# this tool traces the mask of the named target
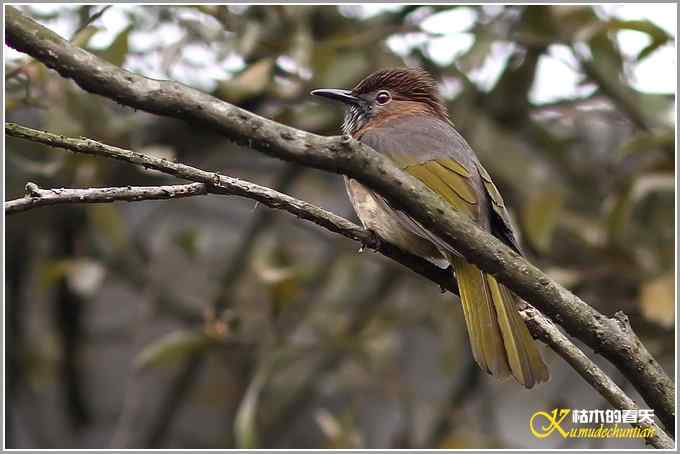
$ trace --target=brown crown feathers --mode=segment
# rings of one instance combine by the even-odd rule
[[[428,72],[419,68],[391,68],[378,71],[368,76],[356,85],[352,90],[352,94],[356,96],[383,89],[390,91],[394,99],[411,100],[427,104],[437,116],[448,122],[448,113],[445,105],[439,93],[436,82]]]

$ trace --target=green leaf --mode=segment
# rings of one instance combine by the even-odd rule
[[[633,198],[633,185],[629,183],[616,195],[607,216],[607,231],[610,244],[624,244],[625,234],[629,225],[634,203]]]
[[[632,201],[637,204],[651,193],[666,192],[672,194],[675,188],[675,176],[670,172],[667,173],[659,172],[657,173],[646,173],[635,178],[631,195]]]
[[[634,90],[633,93],[641,111],[644,116],[651,119],[655,119],[658,124],[674,129],[675,127],[675,117],[674,112],[675,96],[671,93],[645,93]],[[673,149],[672,143],[670,148]]]
[[[128,43],[129,34],[133,28],[131,24],[119,33],[107,49],[99,53],[100,57],[117,66],[121,66],[125,60],[129,50]]]
[[[86,297],[90,297],[96,294],[101,286],[106,275],[106,269],[97,261],[84,257],[82,258],[73,258],[53,260],[46,261],[40,268],[38,273],[39,279],[39,286],[43,289],[48,289],[56,283],[65,279],[70,290],[79,295]]]
[[[587,41],[595,33],[599,31],[601,23],[591,6],[583,5],[555,5],[550,8],[553,17],[547,18],[553,20],[543,20],[548,24],[552,24],[553,27],[559,27],[559,33],[573,40]]]
[[[102,29],[93,25],[88,25],[88,26],[79,31],[70,41],[74,46],[81,47],[86,47],[92,37]]]
[[[649,131],[644,131],[637,134],[619,147],[616,154],[620,160],[631,154],[638,153],[652,152],[660,148],[673,148],[675,139],[675,131],[670,128],[666,128]]]
[[[652,40],[668,40],[672,38],[663,28],[648,20],[624,20],[614,19],[609,21],[607,27],[611,30],[632,30],[641,32],[649,35]]]
[[[527,238],[534,248],[541,252],[546,252],[550,249],[552,234],[556,226],[563,203],[564,197],[560,191],[550,191],[540,192],[533,196],[524,209],[522,213],[522,219]]]
[[[552,15],[561,13],[569,8],[565,6],[557,7],[553,7],[544,5],[535,6],[524,8],[522,12],[521,18],[518,22],[518,33],[528,39],[546,42],[551,41],[555,39],[555,28],[551,19]],[[570,9],[568,13],[573,13]]]
[[[274,362],[270,361],[266,361],[259,367],[255,376],[249,385],[237,411],[234,422],[234,432],[237,449],[254,449],[258,447],[257,413],[257,409],[261,392],[273,368]]]
[[[179,330],[169,333],[146,346],[137,356],[134,362],[136,368],[143,369],[176,363],[195,353],[205,351],[217,341],[200,331]]]
[[[195,258],[198,254],[199,250],[198,246],[200,237],[197,229],[193,228],[186,228],[176,234],[174,238],[175,243],[182,249],[187,256],[191,258]]]
[[[108,113],[103,107],[102,100],[97,98],[92,99],[75,87],[68,85],[64,88],[63,104],[59,106],[60,111],[55,112],[56,117],[56,126],[60,123],[72,123],[68,130],[72,130],[77,127],[81,129],[79,135],[86,133],[93,134],[99,129],[102,128],[102,124],[107,124]],[[65,108],[65,112],[60,110]]]
[[[669,272],[645,283],[641,289],[639,301],[641,311],[644,317],[666,328],[672,328],[675,320],[674,314],[675,302],[675,277],[673,272]]]
[[[263,58],[250,66],[233,79],[220,82],[217,91],[217,96],[233,103],[238,103],[246,99],[262,94],[268,87],[273,76],[274,62],[271,58]]]
[[[60,259],[58,260],[48,260],[40,267],[38,275],[39,277],[39,284],[41,288],[45,290],[48,289],[57,282],[66,277],[66,276],[73,267],[73,260],[69,259]]]
[[[640,32],[649,36],[651,40],[651,43],[640,51],[637,56],[637,61],[641,61],[660,47],[670,42],[673,38],[664,29],[648,20],[623,20],[615,19],[608,22],[607,27],[610,30],[631,30]]]
[[[617,80],[623,69],[623,60],[615,42],[604,29],[599,32],[594,34],[588,43],[592,56],[593,64],[597,66],[598,70],[609,80]]]
[[[303,291],[304,270],[299,264],[295,265],[284,245],[277,243],[272,247],[266,246],[259,248],[253,260],[253,268],[254,274],[258,279],[260,284],[267,292],[271,301],[272,314],[276,317],[290,304],[298,300]]]
[[[102,204],[88,207],[87,214],[97,233],[102,234],[111,244],[115,248],[123,248],[127,244],[128,236],[127,227],[122,217],[118,208],[112,204]]]
[[[638,62],[644,59],[650,55],[660,47],[666,44],[666,42],[653,41],[649,45],[643,48],[638,54],[636,58]]]

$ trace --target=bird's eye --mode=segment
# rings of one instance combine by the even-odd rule
[[[383,90],[383,91],[378,92],[375,99],[378,104],[383,105],[388,103],[391,99],[391,97],[388,91]]]

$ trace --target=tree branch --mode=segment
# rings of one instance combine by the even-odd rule
[[[25,197],[5,202],[5,213],[9,215],[38,207],[72,203],[109,203],[117,201],[126,201],[130,202],[137,201],[181,198],[208,194],[205,184],[196,183],[181,185],[138,187],[129,186],[125,187],[92,188],[84,189],[41,189],[34,183],[28,182],[26,186]]]
[[[437,267],[426,260],[402,250],[388,242],[382,241],[373,233],[368,231],[346,219],[314,205],[294,198],[269,188],[246,181],[206,171],[182,164],[107,145],[86,138],[70,138],[9,123],[5,123],[5,130],[8,135],[77,152],[119,160],[197,182],[189,185],[179,185],[174,187],[191,187],[191,191],[195,191],[195,195],[208,193],[226,195],[235,195],[255,200],[271,208],[284,210],[296,216],[321,226],[334,233],[342,235],[382,254],[402,264],[438,284],[443,288],[457,294],[457,286],[450,272]],[[38,198],[35,202],[25,202],[25,198],[6,202],[6,213],[17,212],[17,206],[29,209],[41,205]],[[28,192],[43,191],[52,199],[52,190],[42,190],[29,183],[27,187]],[[100,191],[125,189],[127,188],[104,188]],[[69,202],[85,202],[88,200],[75,200],[71,198]],[[70,189],[66,191],[91,191],[91,189],[77,190]],[[158,188],[166,188],[174,186],[162,186]]]
[[[443,287],[457,294],[457,287],[450,273],[420,258],[399,250],[391,244],[377,240],[371,233],[345,219],[319,208],[268,188],[161,159],[110,146],[87,139],[77,138],[68,138],[9,123],[5,127],[8,135],[84,153],[122,160],[172,174],[180,173],[190,180],[208,181],[212,184],[196,183],[186,185],[134,188],[115,188],[42,190],[32,183],[27,183],[27,197],[6,203],[11,206],[22,206],[26,209],[58,203],[111,202],[113,193],[122,196],[117,200],[146,200],[156,198],[172,198],[172,187],[183,196],[198,195],[209,193],[240,196],[256,200],[272,208],[282,209],[363,244],[369,244],[383,254],[408,267]],[[634,403],[609,377],[572,343],[547,319],[532,307],[521,312],[533,335],[548,345],[562,357],[617,409],[637,409]],[[646,441],[658,448],[672,447],[672,440],[655,425],[655,435]],[[36,203],[33,199],[39,201],[43,193],[49,203]],[[139,194],[160,196],[141,199]],[[167,166],[173,166],[172,173]]]
[[[127,106],[204,125],[218,131],[226,137],[240,144],[275,157],[311,167],[351,176],[386,197],[395,207],[404,211],[452,246],[469,261],[495,276],[504,284],[562,325],[568,333],[579,338],[618,367],[633,384],[669,430],[673,430],[675,421],[675,384],[635,335],[623,314],[610,318],[603,315],[557,283],[491,235],[481,230],[416,179],[405,174],[388,159],[354,140],[336,137],[326,138],[275,123],[176,82],[149,79],[118,68],[71,44],[10,6],[6,10],[6,40],[9,45],[36,58],[65,77],[71,78],[85,90],[105,96]],[[227,177],[200,171],[207,185],[209,176],[213,177],[213,185],[221,188]],[[185,178],[188,174],[174,163],[167,162],[167,173]],[[148,157],[134,153],[136,159],[148,163]],[[119,159],[124,159],[117,153],[113,154]]]
[[[656,122],[645,113],[641,106],[640,100],[632,90],[624,86],[617,80],[609,76],[594,62],[585,57],[572,45],[572,50],[576,56],[581,67],[586,76],[596,83],[602,92],[606,95],[626,114],[633,124],[642,130],[649,131],[653,129],[657,126]]]
[[[562,333],[552,322],[541,315],[536,309],[529,307],[521,312],[531,332],[546,343],[566,361],[597,391],[615,408],[626,410],[639,410],[639,408],[631,398],[600,368]],[[673,439],[666,434],[661,428],[654,423],[630,424],[641,429],[649,428],[653,429],[655,435],[645,440],[647,444],[650,444],[659,449],[673,449],[675,444]]]

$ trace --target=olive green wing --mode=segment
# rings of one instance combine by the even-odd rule
[[[428,117],[414,116],[394,121],[383,127],[371,129],[359,139],[390,159],[401,169],[417,178],[446,201],[455,209],[464,214],[484,228],[488,229],[488,205],[479,173],[475,168],[476,159],[473,152],[463,142],[459,143],[462,139],[449,124]],[[405,213],[389,206],[389,202],[376,194],[378,202],[391,209],[402,226],[419,236],[434,243],[438,248],[456,254],[448,244],[429,232],[416,221]]]
[[[517,297],[492,277],[458,255],[445,254],[453,267],[457,278],[464,315],[469,334],[473,356],[482,369],[500,378],[512,374],[518,382],[528,388],[549,378],[549,374],[532,337],[517,311]],[[403,168],[443,198],[458,211],[466,214],[476,221],[480,217],[480,209],[489,209],[491,213],[491,228],[495,228],[517,248],[517,244],[513,233],[508,214],[501,196],[485,170],[479,165],[479,171],[486,194],[478,194],[473,185],[472,175],[467,168],[454,160],[434,160]],[[490,199],[488,205],[480,203],[486,196]]]
[[[489,231],[521,254],[518,240],[501,196],[490,177],[462,136],[447,123],[427,117],[414,116],[394,121],[388,125],[370,130],[360,140],[388,157],[402,169],[413,169],[409,172],[422,179],[426,184],[436,191],[432,186],[442,188],[440,182],[433,178],[432,174],[441,175],[441,169],[436,167],[431,163],[436,163],[462,178],[464,182],[448,177],[443,178],[451,183],[451,190],[466,203],[459,202],[455,196],[447,199],[453,206],[468,214],[483,228]],[[478,195],[476,207],[470,208],[465,200],[466,185],[471,186]],[[442,195],[451,194],[445,188]],[[417,167],[424,164],[423,168]]]
[[[405,167],[402,169],[417,178],[429,188],[440,196],[455,209],[467,215],[474,220],[479,220],[480,210],[479,196],[471,182],[471,173],[466,167],[452,159],[437,159]]]
[[[418,179],[426,186],[441,197],[456,210],[464,214],[474,221],[479,221],[482,211],[481,205],[479,201],[480,197],[470,178],[472,174],[462,165],[452,160],[432,160],[404,167],[403,170]],[[450,245],[426,229],[418,222],[402,211],[390,207],[396,217],[405,228],[436,245],[439,249],[454,254],[458,254]],[[378,196],[388,208],[390,203]]]

